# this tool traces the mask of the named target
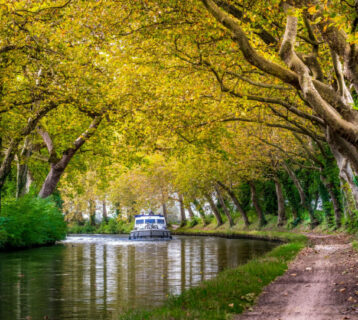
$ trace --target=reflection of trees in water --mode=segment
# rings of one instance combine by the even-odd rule
[[[183,238],[167,242],[142,244],[138,243],[120,246],[108,245],[104,243],[69,244],[64,247],[57,247],[38,249],[0,256],[0,320],[10,320],[31,316],[35,319],[42,319],[46,314],[50,318],[61,318],[106,319],[116,318],[121,311],[130,307],[149,306],[158,305],[171,293],[177,294],[190,287],[215,276],[219,270],[234,266],[245,261],[256,253],[261,253],[273,247],[270,243],[241,240],[234,240],[215,238]]]

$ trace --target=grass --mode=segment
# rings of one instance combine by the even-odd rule
[[[110,218],[107,222],[103,222],[94,226],[90,225],[88,221],[83,225],[79,225],[78,223],[72,223],[68,224],[67,229],[68,234],[129,234],[132,229],[133,229],[134,225],[134,220],[130,223],[123,220],[119,220],[115,218]]]
[[[257,224],[253,224],[248,228],[244,227],[244,225],[238,224],[230,228],[228,222],[225,223],[219,227],[216,227],[216,223],[214,221],[208,225],[204,227],[201,223],[196,225],[192,227],[188,225],[172,231],[173,234],[192,235],[202,235],[208,236],[213,235],[226,237],[241,238],[249,238],[271,240],[277,240],[285,242],[292,242],[294,241],[299,242],[306,241],[306,237],[301,234],[296,233],[302,231],[308,231],[309,229],[306,230],[304,226],[303,229],[296,228],[294,233],[286,228],[288,227],[277,228],[275,220],[271,221],[269,220],[268,224],[264,227],[259,229]]]
[[[163,306],[149,310],[134,310],[121,315],[119,319],[124,320],[141,320],[146,319],[150,320],[171,319],[169,320],[179,319],[226,320],[231,319],[234,314],[240,313],[251,306],[264,287],[287,270],[288,264],[306,244],[306,238],[305,236],[287,232],[281,232],[277,231],[271,232],[267,230],[263,231],[249,231],[226,229],[217,230],[209,227],[197,226],[193,228],[184,227],[176,231],[176,233],[186,234],[215,235],[229,237],[251,237],[255,238],[279,240],[289,242],[280,245],[262,257],[251,260],[247,263],[236,268],[223,271],[216,278],[203,282],[200,286],[184,291],[180,296],[171,296]]]

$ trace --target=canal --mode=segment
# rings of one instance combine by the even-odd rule
[[[252,257],[262,255],[278,244],[259,240],[229,239],[213,237],[196,237],[176,236],[172,241],[156,242],[135,242],[127,240],[127,235],[80,235],[67,237],[65,241],[55,246],[5,253],[0,253],[0,320],[24,319],[29,320],[45,319],[100,320],[118,319],[119,314],[130,308],[144,308],[161,305],[170,294],[176,295],[189,288],[214,277],[222,270],[235,267],[246,262]]]

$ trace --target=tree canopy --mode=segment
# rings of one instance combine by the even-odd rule
[[[335,215],[335,225],[340,226],[343,212],[347,219],[354,219],[358,203],[357,116],[356,103],[358,83],[356,29],[358,22],[357,4],[346,1],[270,1],[270,7],[263,1],[230,0],[156,1],[84,1],[78,0],[22,1],[0,3],[0,123],[1,145],[0,190],[5,196],[7,185],[16,180],[16,196],[26,193],[30,182],[40,197],[48,197],[59,190],[65,202],[65,210],[71,216],[90,210],[90,201],[107,201],[129,213],[134,213],[146,208],[161,208],[169,201],[186,207],[190,216],[201,211],[199,204],[208,205],[219,220],[217,209],[229,219],[232,207],[239,211],[247,224],[248,195],[251,189],[251,202],[264,225],[264,211],[276,210],[280,222],[286,219],[285,207],[289,207],[293,220],[299,219],[300,210],[308,211],[312,227],[317,221],[314,212],[316,193],[323,202],[331,203],[326,215]],[[276,195],[274,208],[265,207],[265,193]]]

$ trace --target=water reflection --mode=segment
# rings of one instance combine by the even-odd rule
[[[52,247],[0,254],[0,320],[29,319],[42,319],[46,316],[50,319],[118,319],[118,315],[128,308],[149,307],[161,304],[169,294],[179,294],[185,289],[217,275],[221,270],[234,267],[246,261],[255,255],[259,255],[271,249],[275,244],[262,241],[196,237],[180,237],[168,242],[131,242],[122,236],[83,236],[79,237],[69,237],[63,244]]]

